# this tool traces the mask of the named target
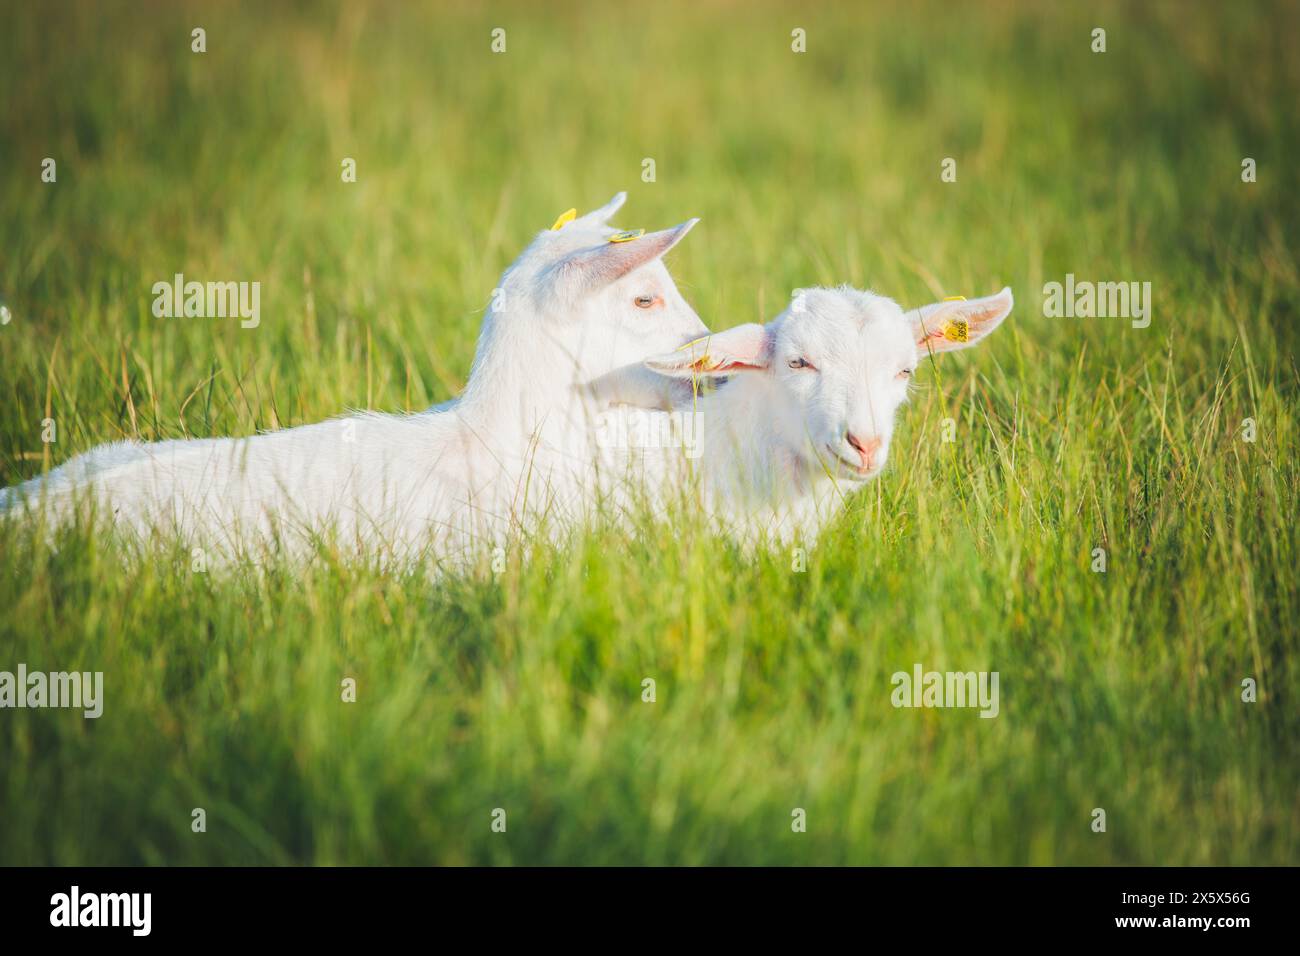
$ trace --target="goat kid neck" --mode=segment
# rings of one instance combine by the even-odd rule
[[[767,375],[742,373],[702,400],[698,406],[704,438],[702,456],[707,462],[708,472],[715,476],[718,483],[732,490],[771,500],[810,492],[825,473],[806,457],[803,425]]]
[[[574,326],[564,326],[540,336],[536,327],[502,320],[500,315],[490,315],[480,340],[468,383],[455,408],[463,421],[493,443],[518,453],[540,431],[556,439],[563,429],[579,425],[592,410],[580,383],[581,328]]]

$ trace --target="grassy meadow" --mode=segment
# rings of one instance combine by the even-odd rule
[[[0,484],[14,484],[107,440],[247,434],[325,419],[346,409],[417,410],[456,394],[466,379],[482,312],[502,268],[560,212],[631,193],[618,225],[653,229],[703,217],[667,262],[685,295],[713,329],[773,317],[796,287],[847,282],[914,304],[1013,287],[1017,309],[985,346],[922,366],[884,477],[858,494],[797,571],[792,553],[744,554],[696,521],[587,528],[565,545],[463,576],[389,575],[323,555],[313,567],[193,574],[187,553],[136,560],[84,527],[51,544],[22,523],[0,523],[0,669],[104,671],[104,716],[92,721],[70,710],[0,710],[0,864],[1300,864],[1298,260],[1296,5],[1275,3],[425,3],[0,3],[0,299]],[[890,676],[913,668],[1000,673],[1000,714],[892,707]],[[173,277],[261,282],[261,320],[153,318],[151,285]],[[1152,283],[1152,323],[1046,316],[1042,286],[1065,278]],[[191,52],[192,28],[206,29],[206,53]],[[340,701],[343,678],[356,679],[357,702]],[[341,182],[342,159],[356,159],[357,182]],[[1106,28],[1106,52],[1091,51],[1093,27]]]

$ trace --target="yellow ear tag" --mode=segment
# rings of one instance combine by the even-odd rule
[[[632,241],[641,237],[645,234],[645,229],[639,229],[615,233],[615,234],[609,237],[608,242],[613,243],[619,243]]]
[[[708,351],[709,335],[692,340],[679,347],[675,351],[684,351],[703,344],[703,354],[691,363],[691,367],[697,371],[709,371],[718,363],[713,363]]]
[[[949,341],[960,342],[967,342],[969,338],[969,326],[966,320],[955,320],[945,323],[942,330],[943,337]],[[964,296],[945,297],[944,301],[966,301]]]
[[[562,227],[576,218],[577,213],[576,208],[571,208],[559,216],[551,228],[551,231],[559,231]]]

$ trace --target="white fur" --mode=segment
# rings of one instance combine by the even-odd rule
[[[694,416],[692,435],[699,449],[693,470],[679,448],[640,456],[648,484],[667,490],[689,470],[698,474],[704,503],[714,522],[750,544],[762,540],[811,544],[853,491],[880,473],[887,458],[898,410],[907,399],[912,373],[926,354],[970,347],[992,331],[1012,310],[1010,289],[980,300],[935,303],[906,314],[894,301],[875,294],[844,287],[806,290],[784,312],[766,326],[746,325],[718,333],[646,363],[652,369],[674,377],[726,377],[725,384],[676,411]],[[943,334],[960,320],[966,323],[966,340],[957,342]]]
[[[45,506],[57,524],[70,519],[78,502],[91,498],[100,513],[111,513],[115,528],[135,537],[172,533],[216,558],[244,553],[255,556],[269,544],[299,554],[316,534],[336,534],[338,543],[366,555],[427,556],[452,564],[532,523],[549,508],[571,509],[586,495],[581,483],[594,458],[589,421],[608,401],[593,382],[620,367],[619,393],[650,404],[668,401],[663,379],[639,368],[643,357],[675,347],[708,330],[677,290],[661,258],[698,220],[627,242],[610,244],[608,220],[625,202],[621,192],[605,206],[556,230],[543,231],[504,273],[485,318],[469,380],[460,398],[410,416],[365,413],[246,438],[165,441],[152,444],[124,442],[97,448],[22,486],[0,491],[0,511]]]

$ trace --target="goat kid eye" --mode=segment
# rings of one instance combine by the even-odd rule
[[[816,367],[811,364],[807,359],[801,357],[789,360],[788,367],[792,369],[803,369],[816,370]]]
[[[909,379],[912,375],[914,370],[912,369],[905,369],[900,371],[896,377],[901,380]]]
[[[639,295],[633,300],[636,307],[643,309],[647,309],[653,306],[656,301],[656,297],[648,295]]]

